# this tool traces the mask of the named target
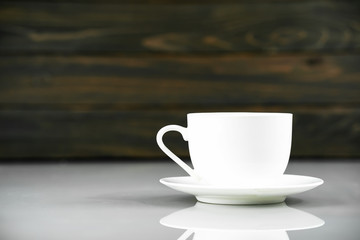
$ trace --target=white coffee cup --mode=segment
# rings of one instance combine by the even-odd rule
[[[213,184],[223,184],[232,185],[242,183],[246,180],[273,177],[279,176],[283,174],[286,168],[290,157],[292,134],[292,113],[260,113],[238,112],[215,112],[213,113],[191,113],[187,114],[188,128],[177,125],[168,125],[160,129],[157,135],[156,139],[159,146],[164,152],[190,175],[206,182]],[[194,169],[191,168],[166,147],[162,140],[163,135],[169,131],[177,131],[181,133],[185,141],[188,141],[190,156]]]

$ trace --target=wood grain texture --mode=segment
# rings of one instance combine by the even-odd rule
[[[0,158],[43,157],[116,157],[167,158],[157,147],[155,140],[156,132],[163,126],[167,124],[175,124],[186,125],[186,112],[191,110],[158,111],[154,110],[128,111],[49,111],[0,111]],[[360,139],[360,111],[352,109],[329,109],[325,111],[321,109],[312,110],[287,108],[280,107],[276,109],[282,111],[292,110],[294,116],[292,157],[306,157],[310,156],[331,157],[360,157],[359,145]],[[188,157],[187,145],[182,139],[180,135],[168,133],[165,138],[166,144],[178,154],[184,157]],[[225,110],[242,111],[250,108],[229,108]],[[258,107],[258,110],[270,111],[275,109]],[[202,109],[191,109],[198,111]]]
[[[360,19],[359,15],[360,3],[355,1],[281,1],[269,2],[265,1],[257,4],[246,2],[235,4],[217,4],[213,3],[203,4],[136,4],[116,4],[111,2],[100,4],[61,2],[9,2],[1,3],[0,12],[0,53],[12,54],[17,52],[36,53],[97,53],[170,52],[186,53],[201,52],[320,52],[358,52],[360,47]]]
[[[342,56],[327,56],[313,57],[312,55],[254,56],[230,55],[232,56],[182,56],[172,57],[168,56],[112,57],[0,57],[0,71],[2,75],[0,85],[0,107],[9,104],[55,104],[70,104],[116,105],[120,108],[143,107],[162,107],[218,105],[227,106],[236,106],[250,104],[310,104],[355,104],[360,105],[360,56],[356,55]]]
[[[295,113],[292,157],[360,157],[360,151],[360,6],[359,1],[307,0],[259,0],[249,1],[223,0],[196,1],[146,0],[125,1],[107,0],[47,0],[31,1],[0,1],[0,160],[7,158],[72,157],[167,158],[156,146],[155,137],[157,130],[167,124],[186,125],[186,113],[206,111],[252,111],[291,112]],[[181,156],[188,157],[187,146],[179,135],[168,133],[165,141]]]
[[[151,5],[164,4],[179,5],[177,4],[184,5],[197,5],[220,4],[239,4],[239,0],[205,0],[207,1],[201,0],[70,0],[36,0],[37,3],[70,3],[95,4],[99,5],[106,4],[114,4],[118,5],[131,4],[140,4]],[[298,1],[305,2],[314,2],[314,0],[242,0],[241,3],[253,3],[258,4],[269,3],[279,3],[300,2]],[[318,0],[315,2],[335,2],[339,0]],[[11,2],[16,2],[20,3],[24,2],[28,2],[28,0],[11,0]],[[346,2],[352,2],[356,3],[358,0],[346,0]]]

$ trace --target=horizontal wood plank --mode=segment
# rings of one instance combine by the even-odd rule
[[[152,110],[132,111],[14,111],[0,111],[0,158],[45,157],[118,157],[167,158],[156,145],[155,138],[156,133],[163,125],[174,124],[186,125],[186,111],[203,111],[204,109],[183,109],[185,110],[161,111]],[[312,110],[287,108],[282,107],[274,108],[259,107],[257,108],[249,107],[247,108],[230,108],[206,109],[220,111],[247,111],[251,110],[270,111],[285,111],[294,113],[292,157],[360,157],[360,109],[330,109],[324,110],[320,108]],[[165,139],[166,144],[178,154],[184,157],[188,157],[187,145],[182,139],[180,135],[169,133]]]
[[[130,4],[148,4],[146,5],[155,4],[169,4],[167,5],[176,4],[185,4],[189,5],[194,4],[198,5],[203,4],[203,5],[210,4],[234,4],[239,3],[239,0],[205,0],[207,1],[201,0],[120,0],[70,0],[36,0],[37,3],[70,3],[68,2],[74,3],[97,4],[115,4],[119,5]],[[304,2],[314,2],[314,0],[242,0],[241,3],[254,3],[258,4],[265,3],[286,3],[299,1]],[[6,0],[9,2],[29,2],[26,0]],[[316,0],[316,2],[334,2],[334,0]],[[358,0],[346,0],[346,2],[352,2],[356,3]]]
[[[149,107],[204,106],[210,105],[233,106],[252,104],[349,104],[360,106],[360,101],[360,55],[334,56],[290,55],[255,57],[239,55],[225,55],[223,56],[179,56],[103,57],[48,57],[44,56],[34,57],[0,57],[0,70],[1,74],[0,89],[0,108],[12,107],[12,104],[24,105],[26,108],[30,104],[46,105],[55,108],[65,105],[87,104],[91,107],[110,107],[115,104],[118,109],[136,107],[145,108]]]
[[[235,3],[179,4],[164,3],[160,4],[116,4],[111,2],[100,4],[90,4],[83,2],[16,2],[9,1],[0,4],[0,53],[4,54],[25,53],[80,53],[153,52],[177,52],[182,53],[205,52],[303,52],[350,52],[359,51],[360,45],[360,19],[359,10],[360,6],[358,1],[266,1],[254,3],[249,1]]]

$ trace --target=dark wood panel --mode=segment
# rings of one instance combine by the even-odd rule
[[[55,109],[58,104],[88,104],[104,106],[114,104],[120,108],[137,107],[169,107],[189,105],[201,106],[214,105],[236,106],[250,104],[341,104],[360,104],[360,56],[356,55],[342,56],[315,56],[310,55],[294,56],[289,55],[260,57],[262,56],[226,55],[222,56],[181,56],[99,57],[0,57],[0,70],[1,74],[0,89],[0,106],[5,107],[14,104],[35,104],[52,105]]]
[[[201,0],[36,0],[37,3],[70,3],[68,2],[75,3],[98,4],[103,4],[108,3],[120,5],[127,4],[148,4],[146,5],[153,4],[197,4],[195,5],[204,4],[234,4],[239,3],[239,0],[205,0],[207,1]],[[314,0],[241,0],[241,3],[254,3],[259,4],[272,2],[276,3],[287,2],[314,2]],[[333,2],[340,1],[342,0],[318,0],[315,2]],[[11,1],[12,2],[28,2],[28,0],[8,0],[7,2]],[[358,0],[346,0],[346,2],[352,2],[356,3]]]
[[[195,111],[286,111],[295,113],[293,147],[293,157],[360,157],[360,107],[360,14],[360,1],[305,0],[201,1],[137,0],[133,1],[97,0],[49,0],[30,1],[15,0],[0,2],[0,158],[45,157],[94,157],[98,156],[119,157],[166,158],[155,144],[155,132],[163,125],[171,123],[185,124],[185,113]],[[166,140],[180,155],[188,157],[186,145],[177,134],[169,134]]]
[[[1,3],[0,12],[0,53],[6,54],[22,52],[31,53],[65,53],[84,52],[88,53],[143,52],[229,52],[237,51],[258,52],[286,52],[290,51],[327,52],[349,52],[358,51],[360,47],[360,17],[359,13],[360,5],[358,1],[279,1],[255,3],[248,1],[236,4],[213,3],[205,4],[145,4],[114,4],[110,3],[94,4],[63,2],[9,2]]]
[[[156,145],[155,138],[156,132],[163,126],[167,124],[186,124],[186,111],[201,111],[201,109],[185,109],[176,111],[79,111],[0,111],[0,158],[23,157],[94,157],[98,156],[113,157],[148,157],[166,158]],[[320,108],[312,110],[285,108],[248,107],[246,108],[231,108],[205,109],[220,111],[245,111],[252,110],[273,111],[271,110],[294,112],[294,123],[292,157],[311,157],[315,156],[328,157],[360,157],[360,151],[360,109],[330,109],[324,110]],[[178,134],[169,134],[164,141],[177,153],[188,158],[187,145]]]

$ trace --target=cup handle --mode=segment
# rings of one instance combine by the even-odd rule
[[[176,131],[180,133],[185,141],[187,141],[187,128],[177,125],[167,125],[160,129],[157,134],[156,139],[158,145],[163,152],[167,155],[176,163],[182,168],[191,176],[200,179],[200,178],[192,168],[191,168],[178,157],[171,151],[167,148],[163,142],[163,135],[167,132],[172,131]]]

